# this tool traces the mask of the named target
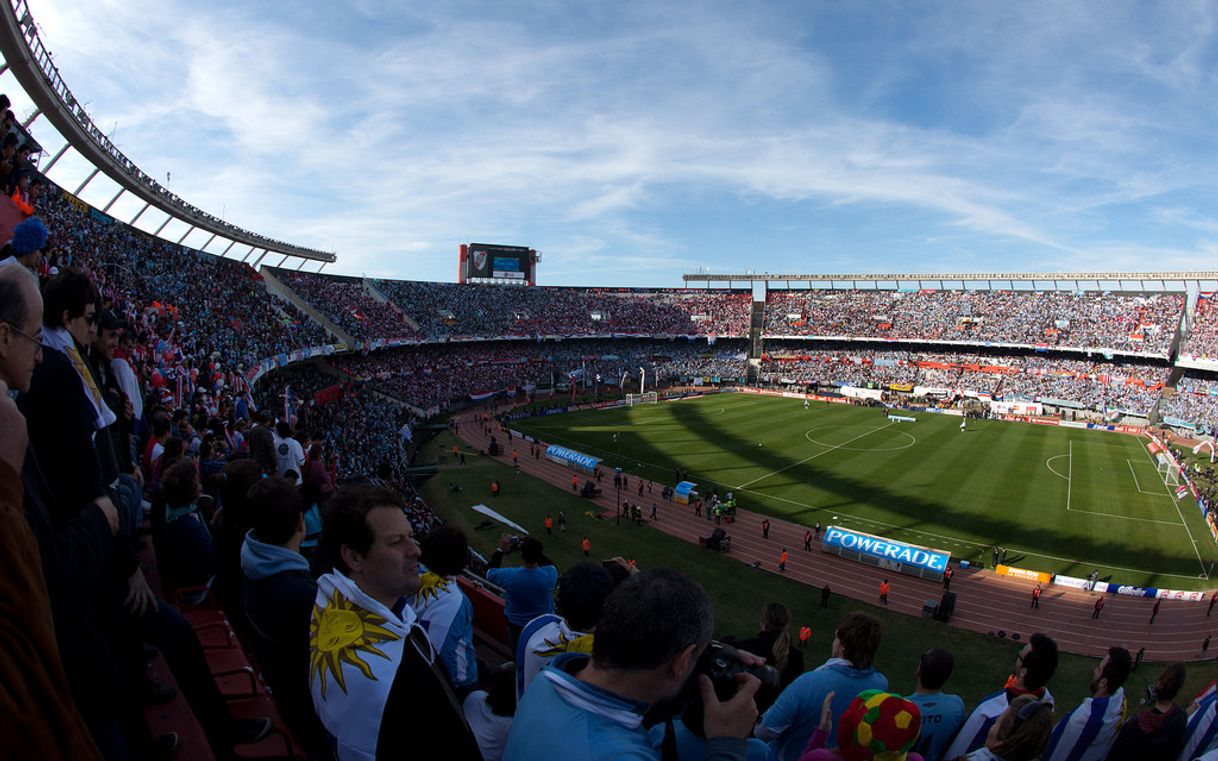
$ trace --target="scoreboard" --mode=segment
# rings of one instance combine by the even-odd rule
[[[503,284],[536,285],[536,264],[540,257],[537,251],[527,247],[492,244],[470,243],[459,245],[459,282],[495,282]]]

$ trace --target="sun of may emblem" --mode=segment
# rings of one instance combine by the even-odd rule
[[[310,680],[319,678],[322,698],[326,697],[328,671],[341,689],[347,693],[342,664],[349,663],[355,666],[370,680],[376,679],[370,667],[361,657],[361,653],[372,654],[388,659],[387,655],[376,647],[375,643],[399,639],[398,634],[381,626],[387,619],[352,604],[336,588],[324,607],[314,605],[310,628]]]
[[[560,632],[557,642],[545,638],[543,647],[535,651],[539,656],[551,658],[561,654],[570,652],[579,653],[591,653],[594,639],[594,634],[583,634],[577,637],[568,638],[565,632]]]
[[[449,582],[434,572],[428,571],[421,575],[421,585],[417,593],[417,598],[420,604],[424,605],[433,599],[438,598],[441,593],[449,591]]]

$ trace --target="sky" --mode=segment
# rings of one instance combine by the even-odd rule
[[[1133,271],[1218,269],[1218,5],[1207,2],[697,2],[416,2],[363,0],[311,3],[156,0],[28,0],[33,15],[66,83],[97,124],[136,164],[193,205],[268,237],[338,254],[324,272],[425,280],[455,281],[460,242],[526,245],[542,252],[537,278],[542,285],[680,286],[682,274],[695,271],[800,273]],[[73,191],[92,168],[69,151],[50,177]],[[22,120],[31,110],[10,73],[0,78]],[[97,180],[81,195],[103,207],[117,187]],[[53,155],[63,141],[40,118],[33,132]],[[123,197],[111,212],[129,220],[143,204]],[[148,213],[138,226],[155,229],[163,218]]]

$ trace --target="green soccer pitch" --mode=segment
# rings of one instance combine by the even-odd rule
[[[961,433],[959,417],[909,412],[916,422],[892,422],[877,408],[818,403],[805,410],[802,400],[746,394],[717,394],[672,402],[532,418],[511,423],[512,428],[603,459],[606,490],[611,490],[612,468],[620,465],[629,475],[673,485],[678,467],[687,471],[701,493],[734,491],[740,508],[811,526],[818,521],[951,552],[954,557],[990,565],[995,544],[1006,548],[1009,565],[1080,577],[1099,569],[1102,578],[1125,584],[1187,590],[1207,588],[1218,550],[1191,497],[1178,501],[1159,475],[1144,438],[1117,433],[972,419]]]

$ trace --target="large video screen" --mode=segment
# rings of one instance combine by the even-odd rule
[[[469,247],[468,278],[510,279],[515,280],[530,280],[529,271],[532,261],[530,249],[526,247],[471,243]]]

